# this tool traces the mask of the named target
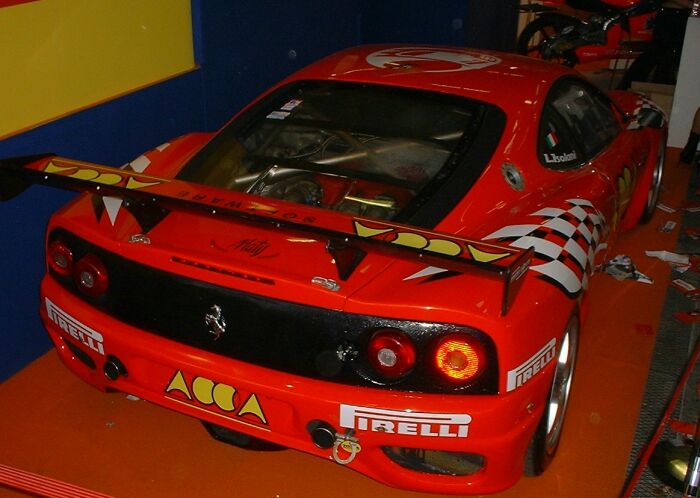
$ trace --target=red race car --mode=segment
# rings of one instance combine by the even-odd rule
[[[542,473],[558,447],[573,372],[588,279],[618,232],[652,216],[660,187],[666,132],[663,112],[638,95],[619,91],[607,96],[570,69],[518,56],[446,47],[366,46],[334,54],[285,79],[237,115],[217,133],[194,133],[166,143],[119,169],[52,156],[5,159],[0,166],[2,199],[9,199],[34,182],[85,192],[51,217],[46,238],[47,272],[41,286],[41,316],[63,362],[78,376],[101,390],[121,391],[201,419],[215,437],[236,444],[271,442],[333,460],[389,485],[415,490],[463,494],[496,492],[514,484],[523,473]]]

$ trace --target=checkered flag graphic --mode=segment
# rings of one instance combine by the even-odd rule
[[[530,270],[540,273],[542,277],[556,285],[568,295],[574,297],[587,287],[588,274],[592,272],[595,254],[606,245],[600,242],[607,229],[605,218],[589,201],[582,199],[569,199],[567,209],[557,208],[543,208],[529,216],[542,218],[539,223],[506,226],[486,236],[483,240],[496,239],[500,242],[509,242],[510,246],[524,249],[533,248],[535,253],[534,264],[530,266]]]
[[[662,117],[661,123],[658,124],[659,127],[663,127],[667,120],[665,113],[654,101],[641,94],[637,94],[636,106],[633,112],[634,119],[629,122],[627,129],[630,130],[639,129],[642,125],[639,120],[640,112],[644,109],[652,109],[660,113]]]

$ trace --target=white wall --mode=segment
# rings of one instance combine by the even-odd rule
[[[669,128],[668,146],[681,148],[685,146],[692,123],[693,117],[696,110],[700,105],[700,18],[691,16],[688,20],[679,73],[674,96]]]

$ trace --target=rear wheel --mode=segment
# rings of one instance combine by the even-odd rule
[[[578,20],[561,15],[555,16],[543,16],[535,19],[526,25],[518,38],[517,45],[517,53],[536,58],[544,58],[562,63],[566,62],[565,58],[554,57],[550,55],[543,56],[543,43],[559,35],[565,27],[575,25]]]
[[[547,468],[554,457],[558,447],[567,408],[578,346],[579,326],[578,316],[574,315],[570,320],[563,335],[556,360],[555,370],[551,388],[546,403],[544,412],[536,430],[527,452],[525,462],[525,474],[529,476],[539,475]]]
[[[649,221],[653,215],[658,201],[662,178],[663,169],[665,158],[665,144],[662,140],[658,148],[656,162],[652,174],[652,182],[649,189],[644,209],[639,219],[639,223],[645,223]]]

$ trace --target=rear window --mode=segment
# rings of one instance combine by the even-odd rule
[[[307,81],[285,87],[271,94],[228,125],[182,169],[178,179],[364,216],[383,219],[403,219],[418,206],[426,204],[427,198],[436,195],[440,185],[448,180],[461,163],[465,153],[481,132],[486,104],[442,94],[376,85]],[[482,160],[471,167],[480,173],[486,163]],[[465,182],[465,193],[470,182]]]

